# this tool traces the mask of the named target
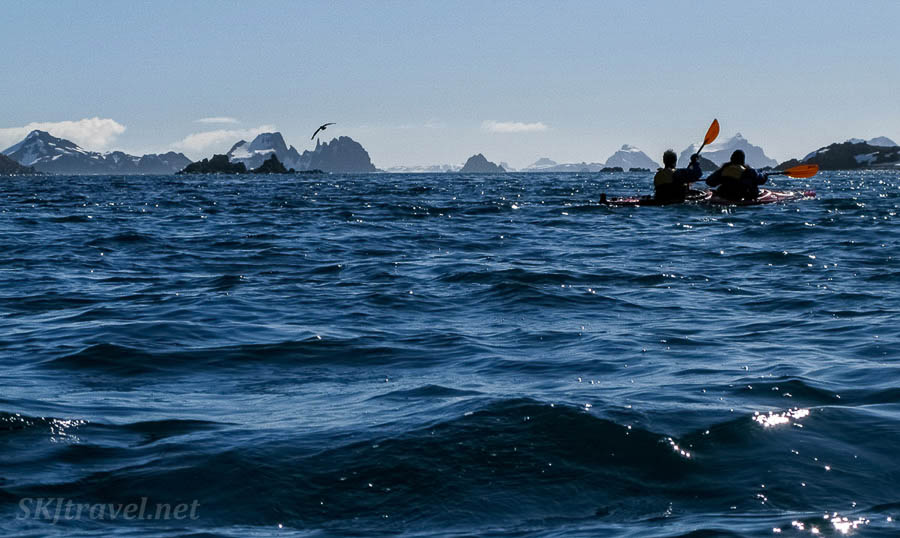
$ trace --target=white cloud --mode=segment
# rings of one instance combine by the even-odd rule
[[[173,144],[172,148],[178,151],[182,151],[196,155],[212,152],[225,152],[235,143],[242,139],[249,140],[262,132],[272,132],[276,130],[275,125],[262,125],[254,128],[244,129],[224,129],[194,133],[190,134],[180,141]]]
[[[118,136],[126,130],[125,126],[111,119],[95,117],[72,121],[50,122],[33,122],[21,127],[0,128],[0,148],[4,149],[18,142],[34,130],[48,131],[51,135],[69,140],[86,149],[100,151],[108,149]]]
[[[523,122],[501,122],[490,120],[482,122],[482,129],[489,132],[496,133],[525,133],[546,131],[549,127],[542,122],[525,123]]]
[[[237,119],[230,117],[226,117],[208,117],[195,120],[195,123],[210,124],[236,124],[241,123]]]

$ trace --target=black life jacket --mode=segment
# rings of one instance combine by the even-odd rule
[[[728,179],[728,183],[738,184],[746,168],[745,166],[733,163],[728,163],[721,169],[721,177],[724,179]]]
[[[671,168],[660,168],[656,174],[654,178],[654,186],[657,188],[662,187],[666,187],[670,186],[674,184],[674,174],[675,170]]]

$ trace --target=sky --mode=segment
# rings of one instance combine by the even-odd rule
[[[337,122],[324,134],[351,136],[366,148],[376,166],[460,164],[476,152],[519,169],[544,156],[559,162],[603,162],[624,143],[638,146],[658,161],[665,148],[680,150],[701,140],[713,118],[720,120],[723,138],[739,132],[779,161],[852,137],[886,136],[900,141],[900,31],[900,2],[893,0],[860,2],[582,1],[269,1],[264,3],[216,1],[82,1],[44,2],[4,0],[0,28],[0,69],[5,75],[0,101],[0,150],[13,144],[37,127],[96,151],[122,150],[135,154],[176,150],[196,159],[224,152],[237,140],[275,129],[300,151],[315,147],[309,137],[320,123]]]

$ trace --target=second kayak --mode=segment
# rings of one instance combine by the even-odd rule
[[[652,195],[642,196],[606,198],[604,194],[600,200],[600,204],[617,207],[661,206],[682,203],[690,203],[714,205],[732,205],[737,206],[758,205],[815,198],[816,192],[811,190],[801,191],[781,191],[766,189],[761,189],[758,197],[754,199],[735,201],[717,196],[712,190],[702,191],[696,191],[690,195],[683,201],[664,201],[656,200]]]

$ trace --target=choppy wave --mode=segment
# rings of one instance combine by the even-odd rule
[[[641,174],[390,175],[307,177],[12,178],[0,198],[0,250],[6,253],[0,281],[0,459],[0,530],[5,535],[161,535],[166,536],[371,535],[622,536],[895,535],[900,499],[894,449],[900,442],[897,261],[900,176],[893,172],[822,174],[809,182],[784,181],[775,188],[816,188],[819,198],[769,206],[730,208],[693,206],[610,208],[597,204],[601,193],[630,194],[650,185]],[[186,521],[60,520],[20,517],[25,499],[56,498],[85,503],[200,503],[200,518]]]

